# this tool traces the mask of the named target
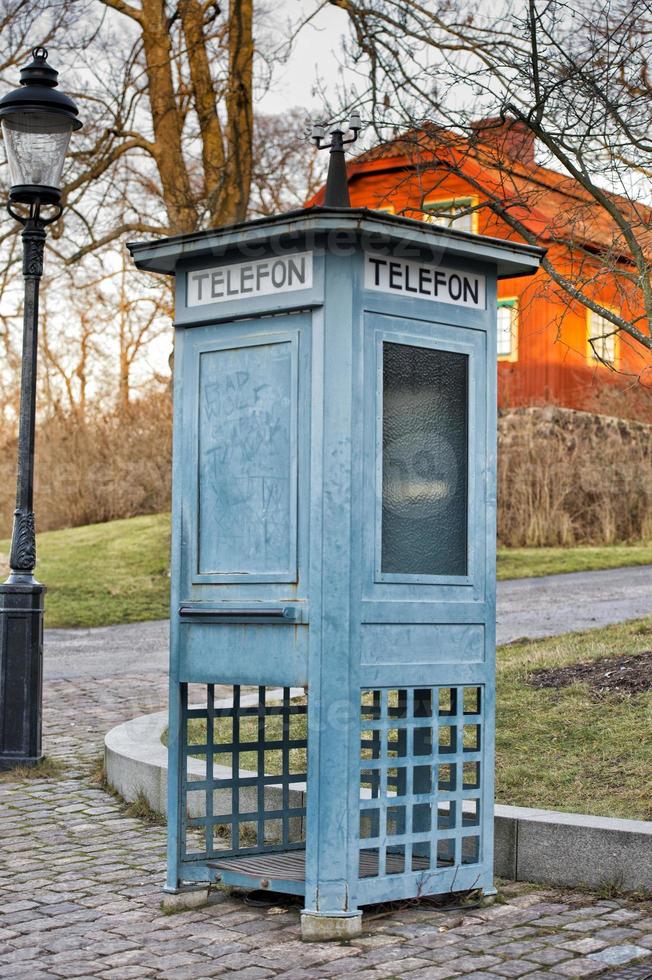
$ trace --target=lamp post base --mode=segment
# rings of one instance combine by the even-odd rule
[[[27,575],[24,580],[0,584],[0,772],[21,765],[35,765],[42,758],[41,741],[42,668],[43,648],[43,619],[45,587]]]

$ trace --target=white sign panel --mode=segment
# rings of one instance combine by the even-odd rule
[[[364,282],[365,288],[395,294],[412,295],[419,298],[466,307],[486,309],[486,280],[483,275],[451,269],[418,261],[369,253],[365,253],[365,265]]]
[[[310,288],[313,283],[312,251],[208,268],[187,273],[187,306],[192,307],[237,300],[245,296],[265,296]]]

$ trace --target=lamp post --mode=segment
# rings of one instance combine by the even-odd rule
[[[10,576],[0,587],[0,769],[37,763],[41,756],[42,649],[44,587],[34,577],[36,558],[33,492],[39,288],[47,226],[62,214],[60,184],[66,150],[72,131],[81,127],[75,102],[56,89],[58,73],[47,64],[47,50],[34,47],[31,63],[20,71],[20,87],[0,99],[0,120],[11,181],[8,211],[22,225],[24,294],[24,311],[16,501],[10,557]]]

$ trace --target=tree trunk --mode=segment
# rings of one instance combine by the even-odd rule
[[[253,0],[231,0],[229,10],[229,74],[227,98],[228,128],[228,151],[224,199],[219,209],[212,210],[211,217],[214,224],[226,224],[246,220],[251,185],[253,136]]]
[[[172,67],[173,55],[164,0],[143,0],[142,36],[147,68],[149,101],[151,108],[154,137],[154,153],[159,174],[171,233],[180,233],[195,230],[197,223],[197,213],[192,196],[187,169],[183,156],[181,139],[182,121],[176,99]]]

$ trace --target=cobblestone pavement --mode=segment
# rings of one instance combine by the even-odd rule
[[[94,784],[88,773],[100,755],[103,733],[121,720],[165,706],[164,678],[148,676],[118,676],[107,680],[52,681],[46,685],[46,751],[65,765],[61,778],[0,783],[0,977],[33,980],[44,978],[168,978],[176,980],[222,976],[248,978],[375,978],[408,977],[412,980],[435,980],[463,975],[468,980],[497,980],[524,976],[532,980],[593,976],[652,955],[652,902],[616,900],[510,884],[501,889],[500,902],[490,907],[441,910],[410,905],[365,916],[365,936],[349,944],[301,944],[297,909],[251,908],[240,897],[217,891],[210,906],[166,916],[160,909],[165,844],[163,829],[127,817],[118,803]]]

